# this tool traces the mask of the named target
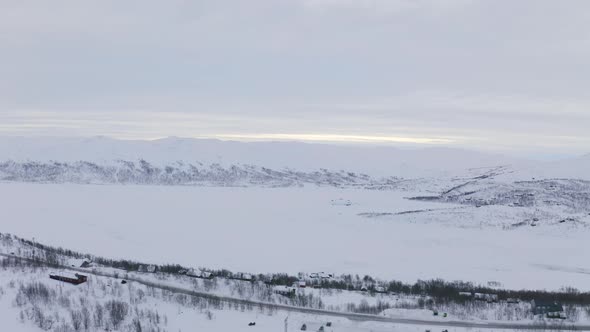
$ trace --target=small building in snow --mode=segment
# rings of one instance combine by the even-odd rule
[[[309,276],[309,278],[314,279],[330,279],[334,277],[334,274],[330,273],[322,272],[319,272],[315,273],[311,273]]]
[[[210,272],[200,270],[191,268],[187,271],[186,275],[191,277],[198,278],[207,279],[211,279],[213,278],[213,274]]]
[[[532,310],[534,315],[546,315],[547,318],[565,318],[565,314],[563,306],[559,303],[555,301],[532,300]]]
[[[191,268],[186,271],[186,275],[192,277],[200,277],[201,275],[201,271],[196,269]]]
[[[157,269],[158,268],[154,265],[140,265],[138,268],[138,272],[147,273],[155,273]]]
[[[254,281],[254,277],[252,274],[244,273],[235,273],[231,279],[230,277],[230,279],[246,281]]]
[[[91,267],[91,265],[92,261],[88,258],[82,258],[80,259],[69,259],[67,263],[69,265],[67,266],[78,268],[86,268]]]
[[[296,294],[296,288],[292,287],[284,286],[277,286],[273,288],[273,292],[276,294],[288,297],[294,297]]]
[[[493,303],[498,302],[498,295],[496,294],[476,293],[475,293],[473,297],[476,300],[489,302],[487,303]]]
[[[75,285],[78,285],[83,283],[87,281],[87,276],[79,274],[78,273],[74,274],[67,272],[56,272],[49,275],[50,279],[51,279],[68,283]]]
[[[374,290],[375,292],[376,293],[387,293],[387,291],[385,287],[381,286],[377,286],[377,288],[376,286]]]

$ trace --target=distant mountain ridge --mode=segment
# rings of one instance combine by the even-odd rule
[[[195,164],[218,164],[224,167],[235,165],[254,165],[279,170],[288,169],[307,172],[317,171],[321,169],[362,173],[384,177],[391,176],[409,178],[460,175],[467,169],[474,168],[524,164],[524,162],[503,156],[458,149],[444,148],[406,149],[378,146],[346,146],[292,142],[243,142],[200,139],[168,138],[151,141],[139,141],[117,140],[104,137],[82,138],[37,138],[5,137],[0,139],[0,161],[73,162],[83,161],[101,164],[107,164],[117,160],[135,161],[146,160],[155,165],[163,167],[177,161]]]
[[[120,160],[109,164],[100,164],[86,161],[68,162],[18,162],[12,161],[0,162],[0,181],[40,183],[113,184],[171,185],[220,186],[224,187],[231,186],[289,187],[309,185],[373,189],[393,189],[400,180],[394,177],[384,178],[374,178],[364,174],[342,171],[334,172],[324,169],[311,172],[303,172],[291,170],[277,170],[251,165],[233,165],[226,167],[216,164],[189,164],[182,162],[171,163],[162,167],[154,165],[144,160],[134,161]]]
[[[383,183],[382,179],[437,179],[466,178],[480,176],[492,169],[503,169],[500,173],[492,175],[495,180],[507,182],[538,179],[568,178],[590,180],[590,154],[577,158],[548,162],[519,160],[500,155],[443,147],[432,147],[420,149],[407,149],[379,146],[351,146],[286,142],[241,142],[204,139],[168,138],[149,141],[120,140],[104,137],[79,138],[17,137],[0,137],[0,162],[3,166],[4,178],[35,179],[40,181],[77,179],[73,182],[98,181],[108,183],[116,183],[121,181],[108,176],[121,172],[127,174],[140,172],[142,160],[155,169],[163,171],[159,181],[146,178],[146,174],[134,176],[138,180],[150,182],[167,181],[182,183],[193,181],[206,181],[195,173],[195,169],[208,174],[214,179],[222,177],[232,183],[256,181],[261,178],[284,184],[288,182],[296,183],[309,181],[310,176],[314,178],[312,182],[324,183],[318,174],[331,174],[342,186],[359,179],[346,179],[342,174],[364,174],[371,178],[370,184]],[[174,169],[174,180],[165,174],[165,169]],[[278,173],[286,178],[277,181]],[[41,167],[45,176],[39,176]]]

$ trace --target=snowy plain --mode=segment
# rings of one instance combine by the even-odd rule
[[[445,210],[436,213],[438,222],[426,222],[412,214],[385,218],[368,218],[358,215],[370,211],[400,211],[429,209],[465,209],[455,205],[405,200],[406,193],[326,188],[220,188],[153,186],[112,186],[90,185],[1,183],[0,199],[3,203],[0,218],[3,222],[3,231],[49,244],[109,257],[139,260],[156,263],[179,263],[187,266],[229,269],[238,272],[319,272],[367,274],[388,280],[392,279],[413,282],[419,279],[441,279],[471,281],[484,285],[493,280],[508,288],[558,289],[567,285],[590,290],[589,266],[587,260],[590,244],[586,241],[590,232],[588,228],[568,229],[547,227],[507,230],[496,227],[480,227],[477,220],[475,227],[458,227],[469,219],[453,225],[459,214],[453,213],[445,217]],[[332,205],[331,201],[339,198],[351,199],[353,206]],[[482,209],[470,208],[479,213]]]

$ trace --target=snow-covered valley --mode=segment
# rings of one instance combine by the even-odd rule
[[[433,304],[424,304],[424,295],[370,294],[361,291],[365,280],[376,278],[371,287],[436,279],[468,282],[494,290],[590,290],[590,266],[588,262],[590,227],[590,182],[584,170],[588,157],[562,162],[542,163],[508,159],[498,156],[451,149],[410,150],[350,148],[288,143],[267,144],[171,139],[148,142],[131,142],[102,139],[16,139],[0,140],[0,208],[1,231],[52,246],[104,257],[159,265],[174,264],[211,271],[223,269],[257,275],[276,273],[305,276],[320,272],[346,281],[346,275],[359,276],[354,290],[317,289],[297,290],[309,307],[342,312],[365,310],[395,320],[482,322],[534,323],[529,301],[515,307],[504,300],[495,304],[442,302],[435,305],[450,317],[432,317]],[[108,300],[124,301],[131,311],[120,327],[132,331],[140,320],[148,330],[188,331],[197,326],[210,331],[252,330],[246,323],[255,320],[260,331],[281,329],[288,313],[294,331],[304,324],[317,331],[327,318],[317,314],[216,307],[144,288],[148,285],[205,291],[209,294],[290,305],[300,305],[275,294],[260,281],[253,285],[220,279],[212,284],[202,284],[184,276],[125,271],[127,278],[148,283],[122,287],[106,275],[120,274],[104,266],[86,287],[73,289],[45,280],[46,269],[21,269],[26,277],[17,277],[11,268],[3,270],[0,303],[6,308],[3,319],[16,321],[15,331],[25,326],[35,329],[40,318],[68,327],[78,315],[76,309],[91,297],[93,310],[110,310]],[[353,321],[332,316],[337,331],[428,330],[429,326]],[[37,281],[57,296],[48,302],[42,318],[38,307],[22,299],[21,293]],[[586,323],[585,307],[571,307],[569,323]],[[62,292],[73,299],[72,308],[59,306]],[[13,255],[16,248],[1,248],[4,257]],[[153,316],[157,312],[167,319],[154,324]],[[106,320],[98,325],[113,329]],[[14,304],[20,293],[22,306]]]
[[[0,212],[4,231],[56,245],[110,257],[136,259],[157,263],[174,262],[190,266],[202,266],[252,272],[303,272],[326,271],[374,276],[411,282],[421,279],[465,280],[485,285],[490,282],[510,288],[558,289],[565,286],[590,289],[587,239],[590,234],[590,186],[583,176],[587,157],[564,162],[528,162],[458,150],[441,149],[411,150],[352,148],[292,143],[243,143],[174,139],[149,142],[119,141],[104,138],[39,140],[13,138],[0,142],[0,198],[4,205]],[[541,177],[548,173],[558,172],[559,180]]]

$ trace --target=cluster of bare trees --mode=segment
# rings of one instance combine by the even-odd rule
[[[25,274],[30,277],[23,280],[13,280],[7,284],[15,296],[13,302],[14,306],[20,309],[19,317],[22,322],[29,321],[45,331],[58,332],[87,332],[111,330],[134,332],[165,332],[169,319],[152,308],[153,301],[171,303],[179,306],[179,310],[191,309],[201,314],[208,320],[215,319],[214,310],[258,311],[271,315],[276,314],[276,309],[265,306],[257,306],[250,304],[227,303],[215,297],[205,298],[178,293],[171,290],[136,285],[132,283],[123,285],[115,279],[103,278],[93,278],[83,285],[74,288],[36,277],[47,272],[44,268],[35,265],[27,266],[21,263],[17,266],[11,266],[0,269],[19,275]],[[217,287],[217,283],[210,280],[201,280],[208,288]],[[1,294],[5,293],[3,288]]]
[[[21,308],[20,319],[30,321],[45,331],[64,332],[91,331],[106,329],[119,329],[126,320],[130,314],[130,305],[124,301],[112,299],[104,303],[91,303],[85,294],[74,300],[59,294],[55,289],[51,289],[41,282],[28,282],[20,285],[14,302],[15,306]],[[135,331],[143,331],[141,329]]]
[[[59,284],[49,284],[49,279],[35,279],[40,271],[43,276],[47,271],[33,264],[26,266],[26,262],[15,263],[15,260],[3,259],[0,265],[0,271],[9,272],[21,278],[5,283],[9,290],[1,289],[0,293],[2,297],[9,291],[15,294],[13,305],[20,309],[19,318],[22,322],[29,321],[44,331],[65,332],[116,330],[134,332],[164,332],[167,318],[156,311],[149,308],[143,308],[139,305],[146,302],[146,295],[144,290],[131,287],[125,292],[121,284],[97,279],[75,288],[69,288]],[[106,299],[104,301],[96,300],[102,298]],[[124,297],[127,292],[130,297]],[[22,278],[24,274],[28,278]]]
[[[362,300],[359,304],[353,303],[348,303],[346,306],[346,311],[350,312],[366,314],[371,314],[375,315],[379,314],[388,309],[392,308],[392,306],[389,302],[385,302],[378,300],[375,305],[370,305],[367,300]]]

